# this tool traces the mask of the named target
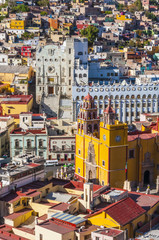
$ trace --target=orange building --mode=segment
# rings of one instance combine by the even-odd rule
[[[56,30],[59,28],[59,23],[58,19],[55,19],[49,18],[50,28]]]

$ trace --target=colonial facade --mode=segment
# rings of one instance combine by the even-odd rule
[[[10,135],[10,153],[11,157],[13,157],[17,155],[30,154],[44,157],[44,159],[47,159],[47,131],[46,129],[34,130],[29,130],[15,129]]]
[[[159,133],[146,133],[128,136],[127,123],[121,123],[115,119],[115,112],[111,106],[111,103],[109,99],[108,107],[103,111],[103,121],[100,122],[97,113],[97,108],[95,107],[93,98],[88,94],[83,101],[83,106],[81,106],[77,121],[78,121],[78,132],[76,135],[76,147],[75,170],[75,177],[85,182],[89,181],[96,182],[102,185],[109,185],[112,187],[123,187],[126,180],[129,181],[131,186],[142,186],[146,184],[152,184],[156,182],[156,179],[159,174]]]
[[[72,84],[75,82],[79,84],[82,83],[88,84],[88,40],[85,38],[67,38],[65,42],[61,46],[56,44],[48,45],[41,47],[37,49],[36,58],[36,99],[37,103],[41,104],[41,109],[46,112],[47,115],[54,116],[62,117],[62,113],[64,109],[59,110],[61,104],[61,108],[68,106],[71,107],[71,102],[62,102],[61,98],[67,97],[71,98],[72,92]],[[71,109],[69,109],[69,114],[70,116]],[[56,103],[53,106],[52,102]]]
[[[61,135],[63,136],[58,135],[60,136],[49,136],[49,159],[58,160],[59,162],[62,161],[74,161],[75,159],[75,136],[71,135],[73,136],[65,135],[67,136]]]
[[[84,86],[72,86],[73,110],[73,120],[76,119],[79,112],[80,105],[85,97],[89,91],[92,96],[97,107],[97,111],[99,116],[103,116],[103,111],[108,105],[108,99],[110,98],[118,120],[124,122],[131,123],[132,121],[139,120],[140,116],[140,113],[154,113],[159,112],[159,97],[158,93],[159,85],[158,83],[154,83],[135,85],[129,85],[125,83],[120,84],[106,85],[95,84]]]

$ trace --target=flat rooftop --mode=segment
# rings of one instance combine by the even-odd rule
[[[11,176],[15,175],[19,173],[23,172],[36,167],[40,166],[40,164],[30,163],[32,164],[28,164],[21,166],[15,166],[15,168],[1,168],[0,172],[0,176],[2,177],[6,177],[4,176],[8,177],[10,175]],[[9,172],[9,175],[8,174]]]
[[[0,103],[3,104],[24,104],[29,102],[33,97],[32,95],[8,95],[4,97],[0,97]]]
[[[0,73],[16,73],[23,74],[27,74],[29,70],[29,67],[25,66],[11,66],[1,65],[0,68]]]
[[[75,216],[70,214],[58,212],[58,213],[53,214],[51,217],[53,218],[62,220],[76,225],[86,221],[87,220],[81,217],[77,216]]]

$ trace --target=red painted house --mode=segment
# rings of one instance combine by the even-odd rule
[[[22,46],[21,49],[21,56],[27,57],[31,57],[31,46]]]

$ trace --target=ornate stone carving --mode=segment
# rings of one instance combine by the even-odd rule
[[[91,141],[90,143],[89,141],[88,154],[87,152],[86,165],[86,180],[87,182],[90,181],[94,183],[97,183],[96,176],[96,169],[95,154],[94,146]]]

